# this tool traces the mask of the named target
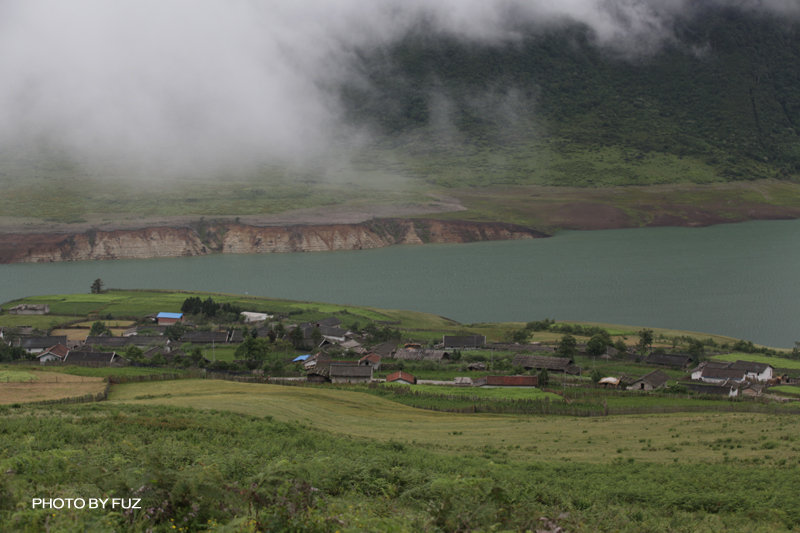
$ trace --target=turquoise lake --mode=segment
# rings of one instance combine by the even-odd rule
[[[0,265],[0,302],[29,295],[87,292],[93,279],[102,278],[107,287],[180,289],[223,292],[432,312],[466,323],[488,321],[526,321],[548,317],[563,320],[595,321],[643,326],[675,328],[728,335],[778,347],[791,347],[800,337],[800,221],[761,221],[699,228],[653,228],[583,232],[565,232],[548,239],[448,245],[404,246],[362,251],[263,255],[222,255],[187,258],[39,264]]]

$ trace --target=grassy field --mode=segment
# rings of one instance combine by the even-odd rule
[[[206,380],[181,380],[173,382],[131,383],[113,387],[110,397],[111,403],[181,407],[229,411],[255,416],[270,416],[282,421],[293,421],[339,435],[426,445],[456,453],[475,453],[487,447],[500,448],[502,455],[515,460],[532,460],[542,456],[555,461],[608,462],[616,457],[651,462],[694,462],[732,460],[767,462],[798,461],[800,421],[797,417],[754,414],[720,413],[620,416],[600,418],[563,418],[502,415],[466,415],[419,410],[362,393],[328,389],[225,382]],[[732,439],[733,447],[719,446],[721,436]],[[769,441],[769,459],[765,459],[764,444]]]
[[[91,377],[79,376],[62,373],[38,371],[34,370],[29,371],[9,370],[0,370],[0,404],[12,404],[52,400],[67,398],[79,397],[90,394],[94,395],[102,392],[105,388],[105,380],[101,377]]]
[[[732,353],[722,355],[714,356],[713,359],[723,361],[733,361],[742,360],[763,363],[772,365],[775,369],[784,369],[795,370],[800,369],[800,360],[789,359],[780,357],[772,357],[759,354],[741,353]]]
[[[556,394],[545,392],[537,388],[497,388],[475,387],[462,387],[419,384],[409,386],[411,391],[416,391],[442,395],[447,395],[484,398],[541,400],[547,398],[553,401],[560,401],[563,399]],[[404,387],[407,385],[394,385],[390,383],[385,385],[388,387],[397,386]]]

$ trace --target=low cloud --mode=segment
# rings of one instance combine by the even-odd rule
[[[524,31],[578,22],[591,28],[596,45],[617,51],[652,51],[674,38],[671,29],[675,17],[689,15],[698,5],[688,0],[564,0],[554,3],[513,0],[374,0],[309,0],[304,2],[239,0],[73,0],[0,0],[0,142],[4,146],[36,143],[65,151],[81,163],[141,169],[142,173],[215,173],[267,163],[298,163],[324,155],[359,137],[359,132],[345,127],[336,88],[358,77],[357,60],[359,52],[391,44],[424,21],[432,31],[482,43],[510,42],[522,38]],[[796,0],[708,0],[711,5],[727,5],[754,12],[767,11],[786,16],[800,15]],[[511,92],[498,99],[510,109],[519,104],[519,96]]]

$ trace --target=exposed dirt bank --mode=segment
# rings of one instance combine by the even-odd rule
[[[384,247],[397,244],[458,243],[495,240],[525,239],[547,237],[544,233],[513,224],[415,219],[376,219],[356,224],[257,226],[238,223],[197,221],[192,224],[179,227],[164,226],[104,231],[91,229],[83,232],[51,233],[0,233],[0,263],[41,262],[195,256],[216,253],[260,253],[353,250]]]

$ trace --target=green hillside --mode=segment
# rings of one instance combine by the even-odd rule
[[[676,22],[677,40],[651,55],[624,55],[595,45],[589,29],[575,25],[548,31],[529,30],[522,42],[476,45],[419,30],[395,46],[365,54],[363,70],[371,82],[367,89],[352,87],[345,94],[354,120],[373,123],[387,135],[382,146],[393,153],[401,152],[409,169],[437,185],[540,184],[591,186],[783,178],[797,178],[800,171],[800,148],[797,128],[800,122],[800,26],[771,17],[731,9],[707,8],[694,17]]]

